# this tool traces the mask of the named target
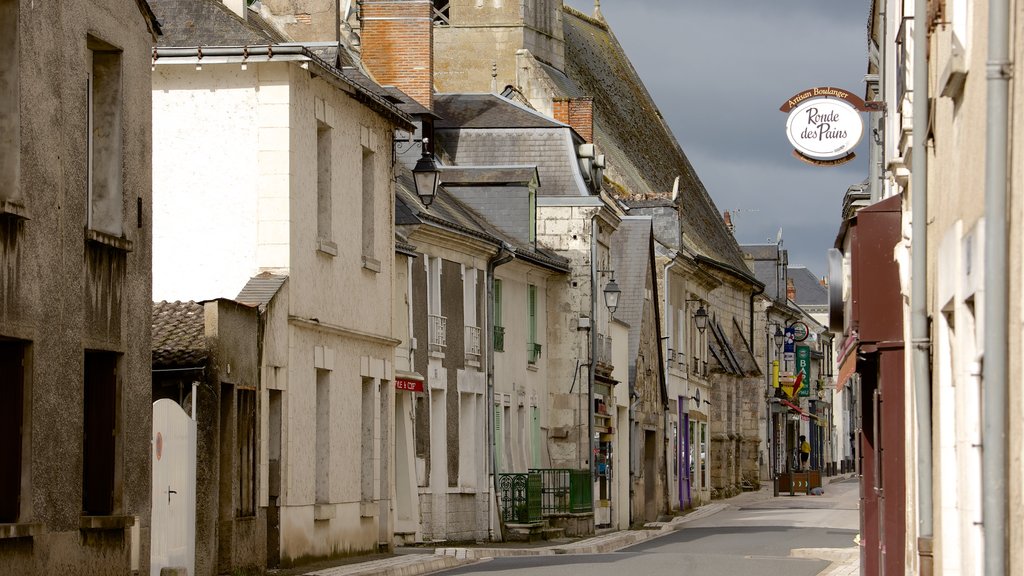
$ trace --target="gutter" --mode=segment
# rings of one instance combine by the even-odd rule
[[[591,483],[595,477],[595,469],[594,454],[595,450],[593,434],[595,424],[594,405],[595,370],[597,362],[596,314],[598,283],[598,272],[599,266],[597,250],[598,239],[597,222],[599,211],[595,211],[591,219],[591,295],[590,309],[592,327],[589,333],[590,345],[590,358],[588,370],[588,428],[587,433],[589,450],[588,460]]]
[[[503,242],[495,256],[488,261],[486,282],[487,296],[486,320],[487,332],[486,336],[487,366],[486,372],[487,400],[487,426],[488,448],[490,455],[490,464],[493,493],[496,508],[500,510],[499,494],[497,474],[497,455],[495,449],[494,424],[494,318],[495,314],[494,305],[494,274],[496,268],[514,260],[516,256],[515,248]],[[488,525],[491,540],[494,541],[493,526],[493,518],[488,518]],[[504,525],[500,512],[498,516],[502,538],[504,542]],[[495,508],[488,506],[488,513],[489,517]]]
[[[1007,166],[1008,144],[1008,97],[1012,68],[1009,50],[1009,25],[1011,14],[1008,0],[990,0],[988,4],[988,33],[986,147],[985,182],[985,255],[984,352],[982,394],[982,513],[984,552],[984,574],[991,576],[1002,576],[1007,573],[1008,557],[1008,472],[1007,468],[1008,440],[1008,321],[1006,314],[1009,309],[1008,292],[1007,181],[1009,176]]]
[[[411,117],[399,109],[380,95],[370,91],[348,78],[337,68],[318,56],[302,44],[270,44],[264,45],[230,46],[154,47],[152,53],[152,61],[155,66],[161,59],[182,59],[187,63],[201,64],[204,58],[213,58],[212,63],[224,63],[226,59],[232,60],[239,59],[243,62],[270,62],[276,57],[281,61],[310,61],[323,70],[325,77],[345,83],[338,87],[350,94],[354,93],[380,112],[388,115],[405,129],[414,129]]]

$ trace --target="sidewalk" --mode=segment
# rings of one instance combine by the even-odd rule
[[[763,488],[759,491],[743,493],[726,501],[717,501],[701,507],[683,516],[674,517],[671,521],[648,523],[644,529],[618,531],[567,543],[536,547],[512,547],[482,546],[436,548],[433,554],[425,553],[402,554],[386,558],[331,567],[308,572],[306,576],[416,576],[463,565],[490,558],[515,556],[537,556],[567,554],[596,554],[613,552],[631,545],[679,530],[687,523],[711,516],[727,508],[772,499],[770,488]],[[833,563],[819,576],[851,576],[859,574],[859,550],[855,547],[847,549],[796,549],[791,552],[792,556],[827,560]],[[835,477],[832,481],[839,481],[845,477]]]

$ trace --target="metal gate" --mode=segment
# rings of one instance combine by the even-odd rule
[[[159,576],[162,567],[185,567],[190,576],[195,573],[196,423],[174,400],[160,399],[153,406],[152,468],[151,576]]]

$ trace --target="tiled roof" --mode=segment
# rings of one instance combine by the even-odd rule
[[[647,289],[651,274],[652,222],[649,218],[628,217],[623,219],[619,226],[610,238],[611,250],[611,266],[615,273],[615,279],[621,291],[618,307],[613,316],[629,325],[628,355],[630,382],[635,381],[636,360],[639,351]],[[600,280],[599,289],[603,290],[610,278]]]
[[[495,94],[437,94],[434,98],[434,110],[440,118],[435,124],[435,129],[454,128],[565,128],[566,126],[547,117],[529,108]]]
[[[518,257],[557,271],[568,271],[568,260],[552,252],[532,245],[521,225],[514,223],[521,217],[529,218],[528,207],[528,189],[521,186],[453,186],[449,189],[442,184],[428,210],[423,206],[415,192],[410,169],[400,164],[396,168],[396,226],[424,224],[440,225],[473,236],[496,246],[506,243],[514,246]],[[518,190],[518,194],[509,194]],[[502,222],[502,217],[509,221]]]
[[[796,292],[795,302],[801,306],[823,306],[828,305],[828,291],[826,287],[822,285],[816,276],[807,267],[788,267],[789,278],[793,281]]]
[[[742,255],[732,235],[725,227],[720,213],[685,155],[619,43],[607,26],[569,7],[563,9],[563,23],[566,53],[565,75],[550,67],[544,67],[553,83],[564,93],[560,96],[591,96],[594,103],[594,139],[607,159],[606,177],[632,195],[643,197],[670,195],[675,177],[680,176],[679,195],[681,223],[688,242],[699,254],[741,270],[745,268]]]
[[[262,311],[289,277],[284,275],[277,275],[267,272],[263,272],[249,280],[235,299],[238,302],[245,304],[258,306]]]
[[[439,95],[435,102],[435,110],[445,119],[435,123],[435,137],[439,148],[451,159],[453,164],[461,166],[536,166],[539,172],[540,186],[537,192],[539,196],[584,196],[590,194],[578,173],[577,158],[571,128],[552,121],[509,100],[496,95],[487,95],[488,117],[509,120],[506,126],[489,126],[500,122],[479,122],[473,113],[483,95],[469,94]],[[517,117],[528,119],[530,122],[516,121]]]
[[[170,368],[193,367],[204,365],[207,360],[207,347],[204,322],[204,309],[202,305],[192,301],[184,302],[176,301],[172,302],[162,301],[153,303],[152,316],[152,364],[154,368]]]
[[[163,34],[158,41],[158,45],[164,47],[215,46],[238,46],[274,44],[284,41],[283,37],[263,21],[258,14],[246,21],[235,14],[222,3],[212,0],[150,0],[149,3],[160,22]],[[255,13],[250,9],[250,17]]]

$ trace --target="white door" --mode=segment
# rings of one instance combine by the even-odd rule
[[[195,494],[196,472],[196,423],[175,401],[161,398],[153,405],[152,467],[151,576],[159,576],[162,567],[185,567],[190,575],[195,574]]]

